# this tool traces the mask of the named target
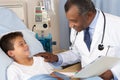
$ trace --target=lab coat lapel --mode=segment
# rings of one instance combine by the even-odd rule
[[[84,41],[84,31],[80,31],[82,32],[79,32],[76,40],[76,45],[78,46],[78,50],[81,52],[81,56],[83,54],[87,56],[89,56],[89,54],[90,54],[88,49]]]
[[[103,34],[104,22],[103,14],[100,12],[97,23],[96,24],[95,29],[92,40],[90,51],[91,53],[94,49],[94,47],[98,47],[98,44],[100,44],[102,39]]]

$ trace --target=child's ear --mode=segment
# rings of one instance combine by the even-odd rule
[[[14,57],[14,55],[12,51],[10,50],[7,52],[10,57]]]

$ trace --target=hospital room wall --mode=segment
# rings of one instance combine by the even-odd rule
[[[94,3],[96,7],[97,8],[98,8],[104,11],[105,12],[118,16],[120,16],[120,10],[119,6],[120,0],[92,0]]]
[[[65,49],[65,50],[69,49],[70,43],[70,31],[67,18],[66,17],[64,9],[64,5],[67,0],[59,0],[59,20],[60,24],[59,24],[60,26],[59,30],[60,28],[60,49]]]

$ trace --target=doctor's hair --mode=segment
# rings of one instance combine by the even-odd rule
[[[67,3],[66,1],[64,8],[66,13],[67,12],[68,12],[71,7],[73,6],[77,6],[79,10],[79,14],[81,15],[82,14],[83,15],[90,11],[95,12],[96,12],[95,6],[94,5],[92,1],[90,0],[67,0]]]
[[[13,32],[9,33],[1,37],[0,42],[0,46],[2,50],[9,56],[8,54],[7,54],[8,50],[14,50],[14,42],[17,37],[23,37],[23,34],[20,32]]]

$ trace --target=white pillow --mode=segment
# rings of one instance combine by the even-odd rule
[[[0,47],[0,79],[2,80],[6,80],[6,76],[5,72],[6,74],[6,70],[8,66],[12,61],[13,60],[9,58],[1,49]]]
[[[7,8],[3,7],[0,7],[0,34],[5,32],[9,30],[10,32],[10,30],[14,30],[27,29],[27,28],[24,23],[23,23],[21,19],[19,19],[17,15],[11,10]]]
[[[35,33],[31,32],[33,31],[27,30],[17,30],[17,31],[21,31],[23,34],[24,38],[27,43],[29,47],[31,52],[31,56],[36,54],[40,52],[45,52],[45,50],[44,50],[42,45],[35,37]],[[9,65],[12,61],[12,59],[10,59],[0,48],[0,79],[3,80],[7,80],[5,79],[6,77],[6,73],[5,75],[6,71],[6,70]],[[2,37],[4,34],[10,33],[9,32],[1,34]],[[15,32],[16,31],[11,31],[11,32]]]

